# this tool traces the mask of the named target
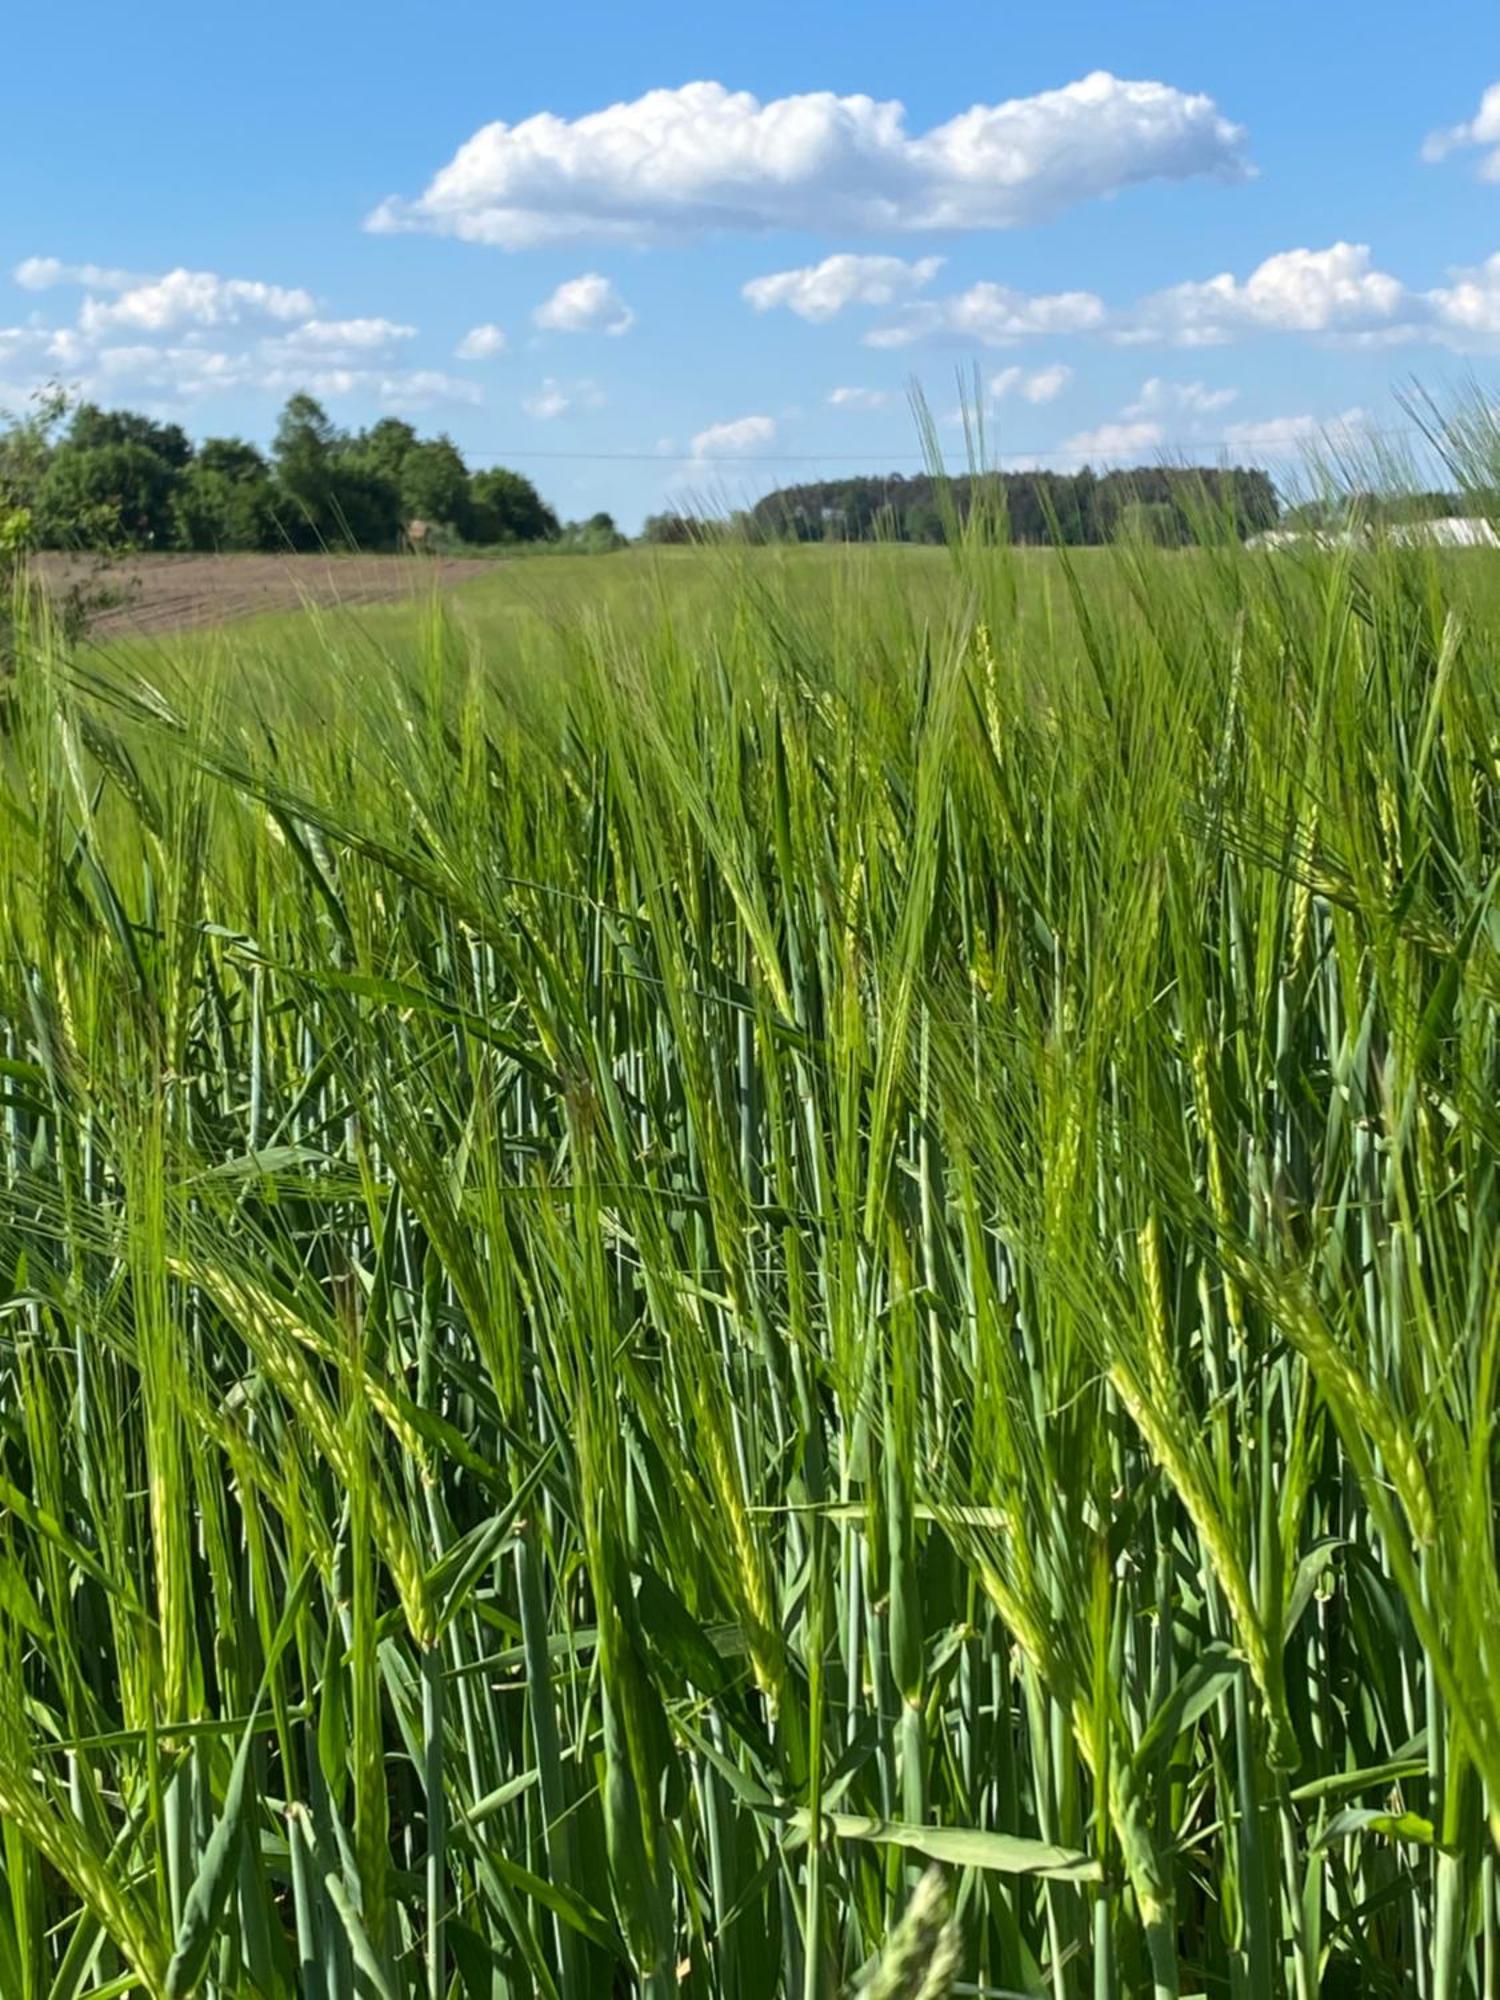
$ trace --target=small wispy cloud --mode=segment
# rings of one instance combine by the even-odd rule
[[[1159,449],[1165,441],[1165,431],[1160,423],[1153,421],[1109,421],[1095,428],[1079,431],[1065,441],[1064,453],[1078,458],[1104,461],[1120,459]]]
[[[1320,442],[1325,442],[1336,448],[1353,446],[1369,435],[1370,414],[1361,407],[1352,407],[1332,417],[1306,414],[1237,422],[1224,427],[1224,442],[1231,450],[1293,456]]]
[[[945,261],[940,255],[912,261],[893,256],[843,253],[825,258],[821,263],[769,274],[751,280],[742,287],[742,296],[759,313],[782,307],[811,322],[824,322],[852,305],[886,307],[919,292],[937,276]]]
[[[1125,406],[1121,413],[1126,419],[1139,419],[1169,414],[1199,418],[1219,412],[1238,400],[1239,390],[1228,387],[1215,389],[1200,381],[1172,381],[1158,376],[1145,380],[1136,399]]]
[[[1478,149],[1482,155],[1478,165],[1479,178],[1489,181],[1500,181],[1500,83],[1494,83],[1484,91],[1474,118],[1430,134],[1422,149],[1422,158],[1430,163],[1441,162],[1456,151]]]
[[[598,273],[586,273],[561,284],[533,313],[534,324],[545,330],[577,334],[601,333],[611,336],[623,335],[634,324],[635,316],[610,279]]]
[[[535,390],[522,399],[522,408],[529,415],[541,421],[549,421],[572,412],[602,408],[606,400],[603,392],[596,383],[588,379],[567,383],[549,376]]]
[[[709,426],[692,437],[690,449],[693,459],[706,462],[719,458],[745,456],[775,441],[778,426],[775,419],[767,415],[753,414]]]
[[[935,339],[954,338],[1002,348],[1034,336],[1079,334],[1100,330],[1108,320],[1104,300],[1086,291],[1035,295],[987,281],[945,298],[923,301],[907,308],[900,316],[864,334],[864,344],[882,349],[900,348]]]
[[[1073,369],[1059,362],[1033,371],[1017,366],[1007,367],[990,378],[988,389],[991,400],[998,403],[1014,395],[1033,405],[1043,405],[1056,399],[1073,380]]]
[[[19,286],[29,291],[42,291],[61,286],[74,286],[109,292],[118,292],[149,282],[138,275],[125,270],[90,263],[71,264],[54,257],[38,256],[25,259],[13,268],[12,276]]]
[[[504,330],[495,323],[484,323],[467,330],[455,349],[456,358],[466,361],[476,361],[494,358],[504,354],[508,348],[508,339]]]

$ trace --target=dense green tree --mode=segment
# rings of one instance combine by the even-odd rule
[[[327,545],[372,551],[390,550],[399,546],[403,524],[399,494],[390,481],[353,458],[338,458],[334,463],[327,520],[322,539]]]
[[[182,470],[193,455],[191,441],[180,425],[159,422],[141,413],[125,410],[106,410],[92,402],[82,402],[76,407],[68,429],[67,443],[81,449],[96,449],[114,445],[135,445],[151,451],[173,470]]]
[[[239,481],[270,481],[271,470],[265,455],[254,445],[235,437],[221,438],[209,437],[200,444],[195,455],[196,465]]]
[[[199,458],[192,463],[177,483],[173,496],[174,539],[178,547],[201,551],[255,550],[276,547],[279,538],[276,490],[268,477],[236,477]]]
[[[444,436],[435,440],[415,443],[406,452],[401,463],[397,482],[403,520],[445,524],[463,533],[468,524],[471,510],[469,473],[462,456],[450,439]]]
[[[388,416],[353,437],[338,427],[315,397],[293,395],[280,416],[269,458],[255,445],[234,437],[207,438],[195,452],[183,428],[133,411],[82,404],[70,412],[66,399],[54,390],[21,418],[0,418],[0,509],[27,511],[33,538],[42,546],[219,550],[355,546],[376,551],[398,548],[406,522],[420,518],[475,542],[517,542],[559,538],[561,525],[528,479],[500,467],[471,478],[459,448],[447,436],[424,440],[406,420]],[[613,546],[620,538],[612,519],[600,514],[577,530],[593,546]]]
[[[667,545],[684,545],[694,543],[702,538],[702,525],[693,516],[671,511],[667,511],[646,517],[640,538],[648,544]]]
[[[351,442],[349,451],[372,471],[385,478],[399,489],[403,467],[407,456],[421,441],[415,427],[404,419],[389,416],[381,419]]]
[[[312,396],[300,393],[290,397],[279,419],[272,446],[272,457],[278,486],[285,504],[287,531],[294,547],[316,546],[326,540],[333,517],[334,459],[340,436],[322,406]]]
[[[469,485],[473,505],[472,534],[476,542],[526,542],[557,539],[561,531],[557,516],[543,500],[530,480],[508,468],[496,467],[474,474]]]
[[[278,547],[284,539],[278,521],[278,496],[268,462],[258,448],[238,438],[210,438],[203,441],[176,486],[173,505],[177,544],[191,550],[252,550]]]
[[[64,392],[53,387],[32,398],[25,415],[8,417],[0,431],[0,505],[11,510],[25,509],[31,517],[31,532],[38,527],[35,517],[41,483],[56,446],[56,433],[68,410]]]
[[[583,521],[569,522],[564,529],[561,538],[565,548],[582,553],[607,553],[626,545],[626,539],[620,532],[612,516],[607,511],[600,511]]]
[[[291,545],[300,548],[352,546],[372,551],[396,546],[401,527],[399,495],[393,482],[365,461],[332,422],[320,403],[309,395],[296,394],[285,405],[273,442],[273,461],[282,502],[281,523]]]
[[[173,494],[177,479],[174,469],[156,453],[140,443],[114,443],[85,448],[69,441],[54,451],[39,486],[37,510],[41,539],[49,546],[170,547],[173,537]]]

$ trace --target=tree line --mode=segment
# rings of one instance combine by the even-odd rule
[[[449,436],[423,437],[405,420],[389,416],[358,432],[339,429],[314,397],[298,393],[285,404],[268,454],[238,437],[209,437],[194,445],[181,425],[52,395],[0,430],[0,515],[25,515],[33,544],[50,548],[207,551],[304,550],[349,546],[371,551],[395,550],[416,539],[434,546],[568,542],[581,547],[613,547],[620,539],[608,514],[565,527],[529,479],[503,465],[473,471]]]
[[[1170,466],[1097,473],[1089,466],[1072,473],[1045,471],[995,472],[949,478],[926,474],[859,475],[779,487],[727,522],[706,524],[680,512],[654,515],[645,523],[645,540],[665,544],[732,537],[755,540],[944,542],[955,524],[967,523],[982,508],[997,533],[1018,544],[1102,545],[1133,533],[1165,546],[1185,546],[1227,531],[1242,539],[1277,524],[1281,510],[1271,477],[1261,469]]]
[[[1243,540],[1276,525],[1295,531],[1333,533],[1372,527],[1387,528],[1471,515],[1500,519],[1500,494],[1493,488],[1374,491],[1365,487],[1322,494],[1283,506],[1267,473],[1256,469],[1167,467],[1108,472],[994,474],[949,480],[893,474],[804,483],[772,491],[750,509],[715,517],[670,510],[647,517],[640,539],[663,546],[745,541],[886,540],[938,544],[981,503],[1008,540],[1025,544],[1104,544],[1134,532],[1166,546],[1186,546],[1228,529]]]
[[[179,424],[52,395],[0,430],[0,518],[24,513],[32,545],[55,548],[198,551],[359,549],[543,544],[598,551],[623,545],[608,513],[564,524],[526,476],[502,465],[472,470],[450,436],[423,437],[407,420],[388,415],[361,431],[340,429],[312,395],[296,394],[283,409],[268,453],[238,437],[209,437],[195,444]],[[744,511],[716,520],[670,511],[647,519],[641,539],[659,545],[716,540],[941,542],[980,507],[1013,543],[1104,544],[1131,532],[1168,547],[1192,544],[1209,532],[1247,537],[1277,524],[1281,512],[1270,476],[1257,468],[1160,467],[1115,471],[985,473],[948,479],[926,474],[847,477],[778,487]]]
[[[1072,473],[1041,470],[982,473],[945,479],[928,474],[848,477],[787,486],[765,495],[749,512],[758,534],[773,539],[943,542],[955,520],[965,522],[981,507],[1010,541],[1021,544],[1100,545],[1132,532],[1166,546],[1185,546],[1226,530],[1242,539],[1276,524],[1280,510],[1274,485],[1266,471],[1252,468],[1161,466],[1098,473],[1088,466]]]

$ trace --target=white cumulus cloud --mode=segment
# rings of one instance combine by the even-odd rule
[[[1081,333],[1101,329],[1107,317],[1104,301],[1090,292],[1031,295],[986,280],[945,299],[921,302],[908,308],[901,316],[863,335],[864,343],[876,348],[897,348],[940,337],[971,339],[990,346],[1007,346],[1027,337]]]
[[[941,269],[945,260],[937,256],[910,261],[895,256],[842,253],[830,256],[818,264],[770,274],[749,281],[742,288],[742,296],[760,313],[782,306],[810,322],[827,321],[849,305],[890,306],[927,286]]]
[[[543,329],[572,333],[601,333],[616,336],[626,333],[634,322],[635,315],[608,278],[598,273],[586,273],[559,285],[552,295],[533,314],[534,323]]]
[[[216,392],[254,385],[256,369],[249,357],[198,347],[128,343],[102,347],[91,355],[84,379],[88,392],[108,398],[147,390],[172,400],[193,401]]]
[[[570,406],[570,397],[560,384],[550,379],[522,401],[522,406],[526,413],[540,420],[549,420],[566,412]]]
[[[159,333],[190,326],[219,327],[250,321],[286,322],[307,319],[315,309],[314,299],[304,290],[181,268],[128,287],[107,303],[92,297],[86,300],[78,318],[81,330],[94,334],[117,328]]]
[[[353,350],[361,351],[378,350],[415,337],[417,330],[414,326],[395,322],[382,317],[357,317],[334,321],[312,319],[292,329],[283,337],[283,345],[313,352]]]
[[[774,441],[777,430],[776,420],[767,415],[749,415],[740,418],[711,425],[694,435],[691,440],[692,458],[702,461],[751,454]]]
[[[663,89],[572,119],[544,111],[517,123],[491,122],[472,135],[414,200],[391,197],[368,220],[375,230],[420,229],[515,250],[550,241],[589,237],[632,240],[724,229],[810,228],[868,231],[991,228],[1034,222],[1080,202],[1147,180],[1246,175],[1245,135],[1209,98],[1154,81],[1127,81],[1102,71],[1038,95],[974,107],[926,131],[911,133],[900,102],[814,91],[767,101],[709,80]]]
[[[456,359],[471,361],[493,358],[506,353],[508,346],[508,339],[503,329],[495,323],[483,323],[470,329],[459,342],[455,350]]]
[[[260,340],[255,352],[269,366],[328,368],[341,366],[364,367],[416,337],[416,327],[373,316],[336,320],[313,319]]]
[[[1324,250],[1297,248],[1269,256],[1242,281],[1228,273],[1171,287],[1148,298],[1121,330],[1125,338],[1162,338],[1184,346],[1214,345],[1256,331],[1385,335],[1400,327],[1413,302],[1401,280],[1373,266],[1369,246],[1338,241]]]
[[[1205,431],[1206,419],[1223,407],[1211,397],[1206,405],[1190,394],[1184,399],[1173,391],[1201,389],[1201,384],[1173,384],[1153,380],[1139,399],[1125,406],[1117,418],[1069,437],[1063,450],[1071,457],[1101,463],[1135,461],[1175,454],[1225,454],[1237,458],[1290,460],[1303,457],[1320,443],[1334,449],[1353,447],[1368,430],[1369,418],[1364,409],[1352,408],[1330,417],[1305,414],[1215,425],[1211,433]],[[1167,420],[1174,415],[1180,420],[1174,429]]]
[[[1429,162],[1438,162],[1458,150],[1479,149],[1483,154],[1478,169],[1481,179],[1500,182],[1500,83],[1494,83],[1484,91],[1474,118],[1430,135],[1422,148],[1423,158]]]
[[[1029,371],[1017,365],[1007,367],[991,377],[988,386],[991,399],[997,403],[1015,395],[1036,406],[1056,400],[1072,379],[1073,369],[1063,364],[1053,364],[1043,368]]]
[[[1225,426],[1223,443],[1233,452],[1259,453],[1263,455],[1280,454],[1287,457],[1301,455],[1310,447],[1324,441],[1335,448],[1357,442],[1370,426],[1368,412],[1355,406],[1331,417],[1320,417],[1308,414],[1238,422]]]
[[[122,291],[146,281],[128,271],[89,263],[73,265],[54,257],[32,257],[24,260],[13,269],[13,278],[24,290],[41,291],[64,285],[107,291]]]
[[[1339,242],[1323,250],[1293,249],[1267,258],[1242,281],[1230,273],[1171,287],[1112,317],[1113,336],[1122,342],[1161,341],[1188,347],[1213,346],[1259,333],[1305,334],[1357,345],[1386,345],[1423,340],[1458,348],[1483,348],[1500,334],[1500,253],[1477,265],[1453,269],[1448,284],[1425,290],[1411,289],[1402,279],[1375,266],[1369,246]]]
[[[1468,336],[1483,338],[1500,334],[1500,253],[1478,266],[1458,269],[1450,274],[1454,281],[1451,286],[1438,288],[1427,294],[1426,298],[1440,335],[1455,345],[1464,345]]]
[[[16,281],[34,292],[68,284],[88,292],[71,324],[26,329],[28,341],[40,344],[40,356],[82,393],[97,393],[106,385],[154,390],[170,398],[191,399],[219,386],[278,391],[305,386],[316,395],[367,393],[394,407],[482,400],[474,384],[431,368],[391,368],[394,352],[417,339],[417,327],[380,315],[317,317],[312,294],[296,287],[179,268],[158,277],[143,277],[93,264],[65,264],[58,258],[37,257],[15,267]],[[498,328],[480,328],[485,352],[498,351],[505,341]]]
[[[841,386],[835,388],[826,399],[831,407],[868,412],[885,407],[891,399],[888,391],[855,386]]]
[[[1094,429],[1081,431],[1069,438],[1064,448],[1066,453],[1084,459],[1113,460],[1159,450],[1166,438],[1162,424],[1151,420],[1107,422]]]
[[[461,404],[477,407],[484,399],[477,384],[431,369],[387,370],[349,365],[314,367],[278,364],[267,367],[253,358],[246,364],[243,379],[251,388],[281,396],[303,391],[320,399],[334,400],[357,395],[371,398],[390,411],[413,412]]]
[[[1270,255],[1243,277],[1231,272],[1173,285],[1134,302],[1110,303],[1085,290],[1033,295],[989,280],[948,296],[917,296],[931,281],[935,261],[847,255],[751,281],[744,295],[761,310],[783,305],[809,319],[827,319],[845,307],[889,305],[889,311],[861,336],[866,346],[894,350],[933,340],[1010,348],[1032,338],[1100,335],[1118,344],[1209,348],[1263,335],[1298,335],[1356,347],[1436,342],[1458,350],[1484,351],[1500,337],[1500,255],[1449,271],[1447,283],[1424,291],[1378,266],[1368,245],[1340,241],[1321,249],[1297,247]],[[1233,402],[1235,391],[1154,378],[1142,389],[1142,408],[1124,415],[1206,415]],[[1005,393],[1018,394],[1026,372],[1000,371]]]
[[[115,402],[144,395],[157,407],[188,404],[229,391],[284,395],[299,389],[326,398],[360,396],[392,410],[479,403],[484,397],[476,384],[434,368],[394,366],[400,351],[417,338],[417,327],[375,314],[334,319],[316,316],[314,297],[305,289],[181,268],[149,278],[96,264],[69,264],[52,257],[34,257],[14,268],[16,283],[35,292],[68,285],[86,292],[71,323],[0,330],[0,365],[20,361],[32,370],[33,383],[61,376],[76,394]]]
[[[93,352],[76,385],[84,394],[109,400],[147,393],[166,403],[189,403],[230,391],[248,391],[283,397],[301,391],[327,401],[365,395],[391,410],[416,411],[448,405],[477,405],[484,399],[476,384],[430,369],[392,369],[331,359],[299,360],[281,355],[273,343],[264,343],[242,354],[189,345],[132,343],[101,347]]]
[[[482,390],[474,383],[434,369],[416,368],[408,370],[378,373],[372,384],[375,395],[382,404],[393,410],[416,411],[449,404],[479,405],[483,400]]]

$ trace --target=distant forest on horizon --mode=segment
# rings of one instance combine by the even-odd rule
[[[472,470],[451,437],[422,437],[409,422],[388,416],[362,432],[341,430],[313,398],[297,394],[283,410],[269,453],[240,438],[190,439],[182,427],[132,411],[50,398],[29,416],[0,423],[0,508],[16,538],[42,548],[219,552],[352,547],[366,550],[483,548],[527,544],[602,553],[627,543],[609,513],[564,523],[527,477],[504,465]],[[638,539],[656,546],[717,541],[884,541],[936,545],[982,509],[997,534],[1020,545],[1100,546],[1128,537],[1174,548],[1228,535],[1244,540],[1282,523],[1333,526],[1352,512],[1393,521],[1462,510],[1454,494],[1360,495],[1285,507],[1264,468],[1161,464],[1124,469],[978,471],[950,477],[937,472],[848,475],[781,486],[732,514],[673,509],[647,517]]]
[[[1102,545],[1131,529],[1167,546],[1196,541],[1210,521],[1219,533],[1227,526],[1241,539],[1275,525],[1282,512],[1271,476],[1261,469],[1160,466],[1098,472],[1087,466],[1071,473],[1042,470],[982,472],[951,477],[931,474],[848,477],[782,487],[757,502],[750,515],[761,533],[797,539],[892,539],[922,543],[942,542],[954,520],[966,520],[979,505],[1003,521],[1010,539],[1023,544]]]

